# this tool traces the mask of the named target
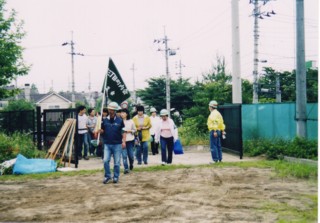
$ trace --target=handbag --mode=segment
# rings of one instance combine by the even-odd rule
[[[177,139],[174,143],[174,147],[173,151],[174,149],[174,154],[177,155],[184,154],[182,145],[179,139]]]

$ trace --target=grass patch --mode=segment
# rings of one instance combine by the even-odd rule
[[[178,169],[203,168],[222,168],[227,167],[252,168],[271,168],[275,172],[277,177],[285,178],[288,177],[292,177],[300,179],[304,179],[317,180],[318,170],[317,166],[311,166],[306,164],[298,163],[291,163],[286,161],[282,161],[278,160],[274,161],[263,160],[261,161],[235,162],[225,162],[219,163],[212,165],[208,164],[198,165],[170,165],[160,166],[162,165],[143,167],[134,169],[134,172],[145,172],[168,171],[172,171]],[[93,174],[102,173],[103,168],[95,170],[87,170],[64,172],[55,172],[38,174],[18,175],[6,175],[0,176],[0,181],[14,181],[39,180],[45,179],[58,178],[64,176],[84,176]]]
[[[305,195],[299,199],[303,204],[304,207],[308,207],[302,210],[297,207],[295,207],[285,203],[279,203],[271,202],[264,204],[262,208],[259,210],[263,211],[275,213],[279,216],[277,222],[278,223],[296,222],[303,223],[317,222],[318,216],[318,196],[316,195]]]

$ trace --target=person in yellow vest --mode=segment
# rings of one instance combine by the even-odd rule
[[[139,165],[143,164],[142,163],[142,159],[141,155],[143,154],[143,161],[146,166],[148,163],[148,142],[150,138],[150,129],[152,126],[150,118],[148,115],[144,114],[144,107],[142,106],[137,106],[137,115],[135,115],[132,119],[135,125],[137,130],[137,134],[140,135],[139,139],[141,144],[137,146],[136,151],[136,156],[138,164]]]
[[[222,160],[221,136],[224,135],[226,126],[225,126],[223,118],[219,111],[217,109],[218,104],[217,102],[213,100],[214,101],[210,101],[209,106],[210,114],[207,121],[207,125],[210,133],[210,146],[211,154],[213,162],[209,162],[212,163],[221,162]]]

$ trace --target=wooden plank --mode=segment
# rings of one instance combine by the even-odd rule
[[[57,149],[58,149],[60,144],[64,137],[66,132],[70,125],[70,121],[68,118],[63,125],[54,141],[47,153],[46,158],[51,158],[52,160],[52,154],[54,154]]]
[[[69,119],[65,120],[68,121],[68,124],[66,129],[64,133],[61,138],[60,142],[57,147],[55,151],[52,156],[52,159],[55,159],[57,154],[60,150],[62,146],[65,141],[65,139],[68,134],[68,133],[70,130],[71,125],[72,121]]]
[[[63,159],[66,160],[64,156],[65,156],[66,152],[70,155],[70,146],[73,141],[74,135],[75,124],[76,120],[71,120],[71,124],[69,129],[70,129],[68,133],[68,136],[67,136],[65,145],[63,149],[62,155],[60,159],[60,161],[61,163]],[[65,165],[65,162],[64,163]]]
[[[71,163],[72,156],[74,145],[74,139],[76,128],[75,130],[76,126],[76,120],[74,120],[73,136],[72,136],[70,145],[69,150],[69,158],[68,167],[70,167],[70,163]]]

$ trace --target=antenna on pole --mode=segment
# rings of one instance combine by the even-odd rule
[[[71,47],[71,52],[68,54],[71,54],[71,66],[72,80],[71,84],[72,92],[72,102],[75,102],[75,88],[74,71],[74,55],[78,55],[83,56],[85,55],[81,53],[75,53],[74,51],[74,47],[75,43],[73,41],[73,31],[71,31],[71,40],[70,42],[66,42],[62,43],[62,46],[70,45]]]
[[[136,69],[134,64],[133,62],[132,68],[129,70],[132,70],[133,76],[133,96],[134,104],[138,103],[137,102],[136,92],[135,87],[135,71]]]
[[[259,25],[257,20],[266,18],[263,16],[270,17],[275,14],[276,14],[273,10],[270,12],[261,12],[260,10],[261,6],[259,6],[259,1],[261,1],[264,7],[270,0],[250,0],[249,4],[253,4],[254,5],[254,9],[252,15],[253,17],[254,15],[254,55],[253,62],[254,66],[253,71],[253,104],[259,103],[258,102],[258,89],[259,91],[258,84],[258,63],[260,62],[258,58],[259,54],[258,48],[259,34]]]

